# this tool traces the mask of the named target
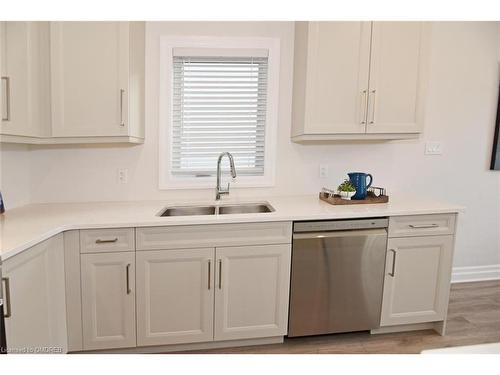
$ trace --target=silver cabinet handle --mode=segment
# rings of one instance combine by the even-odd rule
[[[366,119],[367,101],[367,90],[363,90],[361,93],[361,112],[362,116],[361,119],[360,124],[366,124]]]
[[[208,290],[212,289],[211,288],[211,260],[208,260]]]
[[[118,238],[113,238],[115,239],[110,239],[104,240],[100,239],[96,239],[95,243],[98,244],[110,243],[114,243],[118,241]]]
[[[5,98],[6,108],[6,114],[5,118],[2,114],[2,121],[10,121],[11,119],[10,99],[10,77],[4,76],[2,76],[0,80],[5,81],[5,94],[6,100]]]
[[[430,224],[426,224],[418,225],[409,224],[408,226],[413,229],[422,229],[431,228],[435,228],[439,227],[439,225],[434,223]]]
[[[371,114],[371,119],[369,122],[369,124],[374,124],[375,122],[375,104],[376,90],[374,89],[370,91],[370,95],[368,96],[372,96],[373,94],[373,99],[370,101],[372,109]]]
[[[218,280],[219,289],[222,289],[222,261],[223,260],[219,259],[219,282]]]
[[[131,264],[129,262],[126,267],[126,289],[127,289],[126,293],[129,294],[131,293],[129,277],[130,269]]]
[[[392,277],[396,276],[395,275],[396,258],[396,251],[394,249],[390,249],[391,252],[393,252],[393,256],[392,269],[390,273],[388,274]]]
[[[7,318],[11,317],[11,307],[10,288],[10,279],[7,277],[2,277],[1,281],[5,283],[5,299],[4,299],[6,311],[5,312],[4,317]]]
[[[124,120],[123,119],[123,98],[125,90],[124,89],[120,89],[120,126],[125,126]]]

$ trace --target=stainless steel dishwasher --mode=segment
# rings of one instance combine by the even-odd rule
[[[288,337],[368,330],[379,327],[387,241],[388,217],[367,219],[295,222],[293,232],[291,283]]]

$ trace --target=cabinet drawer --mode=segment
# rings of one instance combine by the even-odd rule
[[[80,253],[86,253],[130,251],[135,251],[134,240],[134,228],[115,228],[111,229],[80,230]]]
[[[136,246],[138,250],[178,249],[187,248],[232,246],[270,244],[282,244],[291,243],[291,222],[266,222],[264,223],[226,224],[216,224],[181,226],[155,227],[136,228]]]
[[[404,216],[390,217],[389,224],[389,237],[406,237],[432,235],[446,235],[453,234],[455,229],[455,224],[456,214],[433,214],[431,215],[420,215]]]

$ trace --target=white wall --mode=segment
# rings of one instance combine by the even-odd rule
[[[0,143],[0,190],[2,194],[6,208],[10,209],[30,203],[31,199],[30,161],[32,156],[29,152],[28,146],[24,145],[6,144]]]
[[[157,153],[158,115],[158,47],[160,35],[268,36],[281,38],[281,63],[279,117],[279,133],[276,184],[275,188],[245,189],[232,189],[231,195],[245,196],[316,193],[323,186],[335,186],[348,171],[359,170],[373,173],[375,185],[386,186],[391,194],[421,194],[440,200],[445,200],[466,206],[468,211],[460,217],[455,260],[455,266],[468,266],[500,264],[500,173],[487,170],[491,151],[499,76],[500,48],[500,23],[436,23],[433,29],[429,90],[426,100],[425,131],[419,140],[387,143],[345,143],[316,146],[297,145],[290,142],[290,117],[292,80],[293,24],[288,22],[208,23],[173,22],[156,22],[147,24],[146,131],[146,143],[139,146],[36,147],[31,151],[32,169],[32,201],[37,202],[125,200],[190,199],[213,199],[213,190],[177,191],[158,191]],[[440,156],[424,156],[424,143],[430,139],[444,142],[444,154]],[[129,182],[126,186],[117,183],[117,168],[129,168]],[[317,177],[319,163],[329,164],[330,178],[322,180]]]

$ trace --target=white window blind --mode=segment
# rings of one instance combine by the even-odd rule
[[[175,176],[208,176],[215,175],[217,158],[220,153],[226,151],[233,154],[238,175],[260,176],[264,175],[264,155],[267,99],[268,57],[224,57],[178,56],[173,55],[173,120],[171,154],[171,174]]]

